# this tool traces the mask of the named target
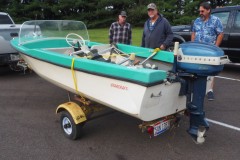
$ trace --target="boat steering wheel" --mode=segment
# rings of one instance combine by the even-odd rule
[[[76,45],[78,42],[80,46],[78,47],[81,47],[85,45],[85,40],[82,38],[83,37],[75,33],[69,33],[66,37],[66,41],[70,46],[74,48],[78,48]]]

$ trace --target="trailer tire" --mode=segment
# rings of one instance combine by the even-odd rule
[[[60,122],[61,128],[64,133],[64,135],[68,138],[72,140],[75,140],[79,138],[83,135],[83,127],[85,123],[85,122],[77,124],[75,124],[73,119],[71,115],[68,111],[62,111],[61,114],[60,118]]]
[[[170,52],[173,52],[174,50],[174,46],[175,42],[179,42],[179,44],[184,43],[181,41],[173,41],[167,48],[166,50]]]

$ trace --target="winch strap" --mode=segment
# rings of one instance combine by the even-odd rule
[[[75,58],[72,58],[71,70],[74,84],[75,89],[78,95],[83,99],[85,99],[82,94],[78,91],[78,88],[77,81],[74,69],[74,66]]]

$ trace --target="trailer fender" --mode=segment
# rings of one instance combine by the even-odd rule
[[[60,112],[65,110],[69,112],[71,115],[76,125],[77,124],[81,123],[87,120],[86,116],[81,107],[77,104],[73,102],[66,102],[68,103],[64,103],[58,106],[56,110],[56,114],[60,113]]]

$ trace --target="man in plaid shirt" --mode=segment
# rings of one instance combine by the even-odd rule
[[[117,22],[113,22],[110,27],[109,32],[109,36],[110,44],[112,43],[116,43],[131,44],[132,38],[132,34],[131,25],[125,21],[127,16],[125,11],[121,11],[121,12],[118,17],[118,21]]]

